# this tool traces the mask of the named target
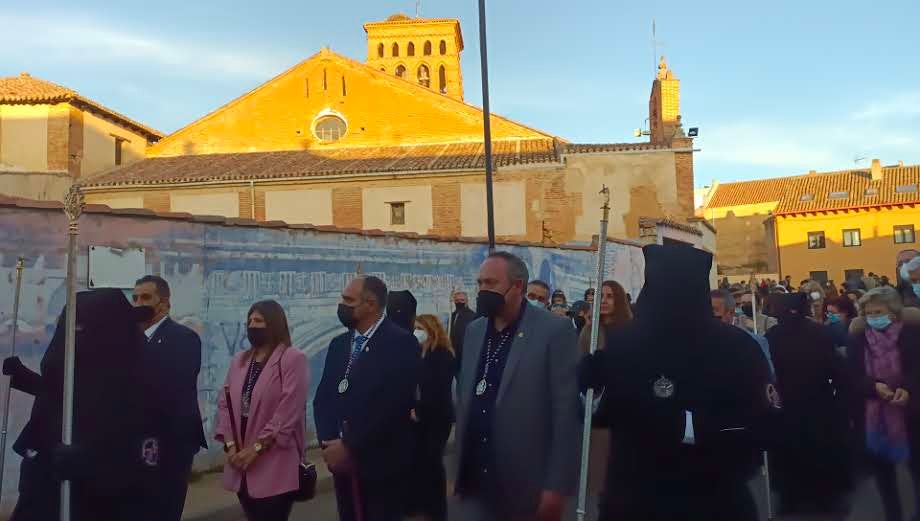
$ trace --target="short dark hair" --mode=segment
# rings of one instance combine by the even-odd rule
[[[552,291],[549,285],[545,282],[541,280],[537,279],[536,279],[529,282],[528,285],[536,285],[542,287],[547,290],[548,293]]]
[[[723,306],[725,309],[729,309],[733,310],[736,305],[735,299],[733,294],[727,290],[721,289],[722,290],[718,289],[710,291],[710,299],[718,299],[722,300]]]
[[[166,280],[159,276],[153,275],[146,275],[136,281],[135,286],[137,286],[148,283],[151,283],[155,285],[157,294],[162,298],[170,298],[171,294],[170,287]]]
[[[363,283],[362,290],[362,295],[370,294],[376,301],[380,309],[385,309],[387,305],[388,293],[388,289],[385,283],[380,278],[373,276],[362,276]]]
[[[845,295],[832,298],[826,301],[826,306],[834,306],[839,310],[847,314],[849,319],[857,318],[858,313],[856,307],[851,299]]]
[[[509,279],[512,283],[519,281],[527,281],[529,277],[529,272],[527,267],[523,260],[517,256],[509,252],[503,251],[494,251],[487,256],[487,259],[498,258],[505,260],[508,265],[508,269],[507,271]]]
[[[595,288],[588,288],[584,293],[584,299],[587,300],[588,296],[588,295],[592,295],[595,294]]]

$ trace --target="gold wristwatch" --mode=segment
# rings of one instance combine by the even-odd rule
[[[253,446],[254,449],[256,453],[260,455],[263,451],[264,449],[264,445],[260,442],[256,442]]]

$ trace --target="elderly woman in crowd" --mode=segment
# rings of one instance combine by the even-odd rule
[[[903,515],[897,483],[896,470],[899,465],[906,463],[913,476],[913,487],[916,503],[920,506],[920,483],[918,473],[920,469],[920,420],[915,401],[920,399],[918,387],[920,383],[920,326],[914,320],[906,321],[900,294],[892,287],[879,287],[869,291],[858,301],[863,320],[854,322],[851,326],[852,337],[849,347],[849,356],[854,392],[853,412],[855,429],[861,435],[883,504],[887,521],[902,521]]]
[[[816,322],[820,323],[824,323],[825,305],[826,292],[820,283],[812,280],[808,280],[803,282],[799,292],[805,293],[808,297],[810,305],[810,318]]]

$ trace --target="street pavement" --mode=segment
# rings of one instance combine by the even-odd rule
[[[309,502],[296,504],[289,521],[336,521],[337,517],[334,493],[329,488],[327,483],[315,499]],[[866,479],[856,490],[853,497],[853,511],[846,521],[884,521],[879,498],[872,479]],[[196,521],[245,521],[245,517],[234,502],[231,506],[204,517],[195,517]],[[911,481],[908,473],[904,469],[898,476],[907,520],[914,511],[913,496],[910,492]],[[751,482],[751,486],[760,507],[761,519],[767,521],[767,513],[763,477],[759,477]],[[459,520],[455,501],[451,498],[449,502],[449,519]],[[445,460],[450,476],[455,468],[455,458],[449,454]],[[570,507],[565,521],[576,521],[574,503]],[[449,483],[448,488],[453,488]]]

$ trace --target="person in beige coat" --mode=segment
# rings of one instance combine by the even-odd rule
[[[603,283],[600,297],[594,301],[600,303],[600,326],[598,330],[597,349],[604,349],[606,342],[606,333],[611,330],[627,324],[632,318],[632,312],[624,288],[614,280],[608,280]],[[608,426],[603,424],[592,424],[592,428],[589,461],[588,493],[591,498],[589,503],[597,504],[596,499],[603,501],[599,496],[604,492],[610,443],[610,434]],[[589,352],[591,328],[589,323],[582,330],[578,341],[580,350],[583,355]]]

